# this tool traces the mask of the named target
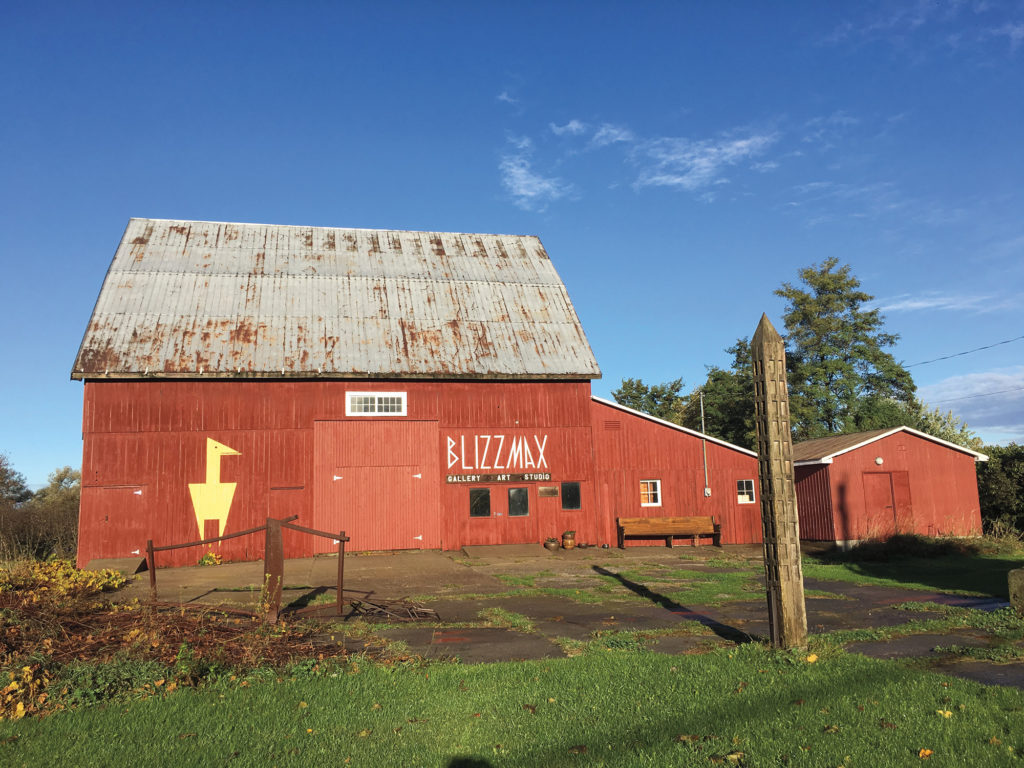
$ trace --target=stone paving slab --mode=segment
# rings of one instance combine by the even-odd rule
[[[944,663],[932,668],[937,671],[957,677],[971,680],[988,685],[1000,685],[1024,688],[1024,663],[999,664],[975,660],[965,660],[956,662]]]
[[[464,628],[460,629],[438,629],[434,631],[429,645],[424,655],[430,658],[447,659],[456,657],[464,663],[480,663],[516,660],[552,658],[565,656],[560,648],[541,635],[521,632],[500,628]]]
[[[848,651],[879,659],[894,659],[928,657],[938,657],[934,649],[939,646],[987,647],[989,643],[987,637],[974,633],[954,632],[946,634],[921,634],[889,639],[890,640],[856,642],[846,645]]]

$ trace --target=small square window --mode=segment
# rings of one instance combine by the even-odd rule
[[[748,504],[755,503],[754,484],[753,479],[741,480],[737,481],[737,499],[739,504]]]
[[[402,392],[346,392],[346,416],[375,416],[379,415],[394,416],[407,416],[406,393]]]
[[[640,487],[641,507],[652,507],[661,506],[661,497],[660,480],[640,480]]]
[[[529,493],[528,488],[523,487],[521,488],[508,488],[508,517],[515,517],[528,516],[529,512]]]
[[[563,482],[561,485],[561,508],[564,510],[581,510],[581,495],[579,482]]]
[[[490,490],[485,488],[475,488],[469,490],[470,510],[470,517],[491,517],[490,502]]]

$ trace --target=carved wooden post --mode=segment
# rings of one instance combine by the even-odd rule
[[[265,622],[272,624],[277,622],[281,606],[284,569],[283,540],[281,521],[273,518],[267,518],[264,560],[264,582],[262,598],[265,603]]]
[[[802,573],[792,451],[792,443],[784,346],[783,341],[766,316],[762,315],[751,346],[755,387],[755,408],[767,596],[772,647],[783,648],[800,647],[806,643],[807,625]]]

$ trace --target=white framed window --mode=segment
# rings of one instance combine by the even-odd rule
[[[755,503],[754,481],[751,479],[737,481],[737,501],[741,504],[750,504]]]
[[[346,416],[407,416],[407,396],[405,392],[366,392],[348,391],[346,395]]]
[[[650,480],[640,480],[640,498],[642,507],[661,507],[661,481],[656,479]]]

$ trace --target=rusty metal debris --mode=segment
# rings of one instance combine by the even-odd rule
[[[348,618],[359,617],[386,619],[403,622],[416,621],[434,621],[439,620],[438,614],[432,609],[426,607],[419,603],[405,599],[386,603],[364,600],[354,600],[350,601],[351,611]]]

